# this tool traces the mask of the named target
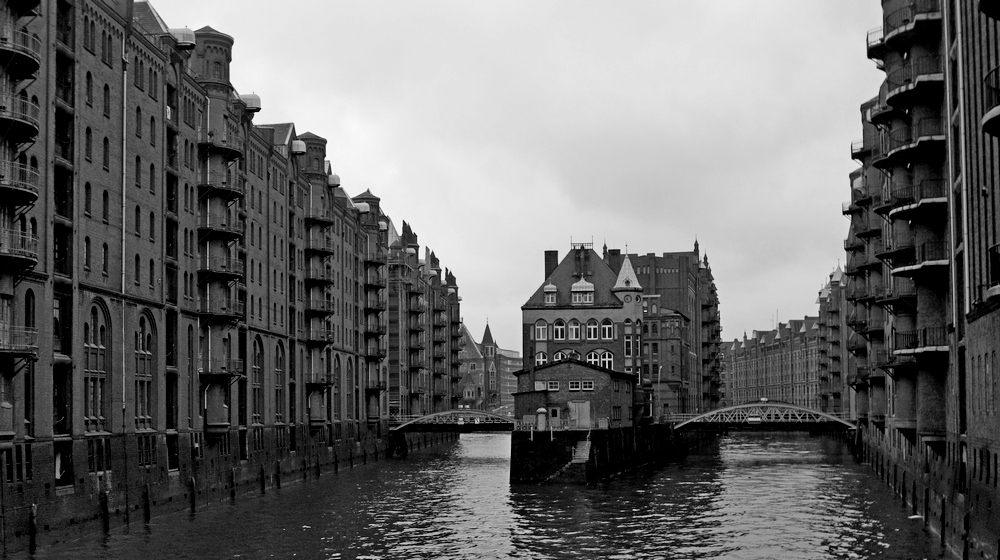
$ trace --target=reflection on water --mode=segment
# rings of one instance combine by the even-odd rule
[[[148,558],[499,559],[650,559],[890,559],[937,558],[940,552],[935,539],[923,532],[920,520],[907,520],[903,506],[861,466],[854,464],[844,447],[829,440],[792,435],[742,434],[723,438],[718,444],[679,463],[629,475],[597,486],[509,485],[509,434],[463,435],[458,442],[411,454],[407,459],[388,461],[269,492],[266,496],[200,510],[193,516],[177,514],[155,518],[149,527],[114,531],[109,535],[53,545],[42,540],[36,558]]]

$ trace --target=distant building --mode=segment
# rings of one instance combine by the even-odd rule
[[[642,378],[650,380],[654,386],[654,404],[658,417],[674,412],[690,413],[707,411],[719,406],[721,395],[721,328],[718,295],[708,258],[700,253],[699,246],[696,241],[692,251],[639,254],[628,255],[637,280],[642,285],[643,325],[641,352],[643,356]],[[622,267],[625,255],[616,249],[609,249],[604,246],[604,260],[616,271]]]
[[[513,405],[513,394],[516,390],[516,379],[513,374],[523,366],[519,352],[500,348],[494,339],[488,323],[485,329],[481,343],[476,341],[463,322],[461,326],[462,338],[462,348],[459,352],[460,362],[459,371],[462,378],[459,385],[462,398],[459,404],[464,408],[469,408],[492,411],[500,407]]]
[[[821,341],[818,317],[806,317],[800,320],[793,320],[772,330],[763,332],[753,331],[752,335],[728,344],[727,354],[729,378],[728,394],[731,406],[766,399],[786,402],[818,410],[824,409],[820,395],[820,355]]]

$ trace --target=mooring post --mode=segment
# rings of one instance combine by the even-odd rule
[[[109,505],[108,490],[102,490],[99,495],[99,503],[103,531],[106,535],[110,530]]]
[[[148,482],[144,484],[143,491],[143,515],[144,523],[147,524],[150,522],[151,516],[151,507],[150,486]]]
[[[33,553],[36,551],[37,525],[37,503],[31,503],[29,511],[29,521],[28,525],[29,543],[29,553]]]

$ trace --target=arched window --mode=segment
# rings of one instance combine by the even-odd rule
[[[535,365],[538,366],[543,365],[547,363],[547,356],[545,352],[539,352],[535,354]]]
[[[275,353],[275,413],[275,423],[283,423],[285,420],[285,361],[284,349],[280,342],[276,344]]]
[[[156,228],[155,227],[155,213],[150,211],[149,218],[149,237],[150,241],[154,241],[156,236],[155,235]]]
[[[141,182],[142,168],[141,157],[137,155],[135,159],[134,172],[134,177],[135,185],[141,188]]]
[[[111,109],[110,88],[108,84],[105,84],[103,90],[103,113],[105,117],[110,117]]]
[[[102,273],[106,276],[108,273],[109,266],[108,259],[108,246],[106,242],[102,246]]]
[[[554,322],[553,329],[553,340],[565,340],[566,334],[566,326],[564,320],[559,319]]]
[[[547,323],[543,320],[538,320],[535,324],[535,340],[539,341],[543,341],[547,340],[548,336],[548,328]]]
[[[109,194],[107,190],[104,190],[102,194],[102,218],[105,223],[107,223],[109,219]]]
[[[84,267],[86,270],[90,270],[91,264],[91,243],[88,235],[84,240]]]
[[[102,162],[104,170],[109,170],[110,166],[110,152],[109,141],[107,137],[104,137],[102,145]]]
[[[586,356],[586,363],[593,365],[600,365],[600,354],[596,351],[589,351]]]
[[[259,336],[254,341],[253,345],[251,381],[252,389],[252,405],[251,418],[253,424],[262,424],[263,404],[263,391],[262,393],[264,357],[263,345]]]
[[[134,232],[136,236],[141,236],[141,208],[138,204],[135,208],[134,217]]]
[[[605,340],[610,340],[614,338],[614,325],[610,319],[604,319],[601,324],[601,338]]]
[[[134,283],[138,286],[140,282],[141,268],[141,262],[140,255],[136,254],[134,258]]]
[[[601,367],[608,369],[613,369],[614,363],[613,353],[606,351],[601,354],[601,361],[600,363]]]
[[[154,400],[155,396],[154,373],[154,355],[155,339],[152,318],[143,312],[139,319],[139,327],[134,337],[135,371],[135,424],[136,430],[151,430],[155,428],[154,419]],[[140,460],[141,464],[150,462],[147,457],[147,461]]]
[[[108,387],[109,363],[108,359],[111,354],[109,331],[110,323],[106,310],[102,304],[94,303],[91,307],[88,320],[85,324],[83,372],[84,376],[84,404],[83,408],[84,428],[87,432],[110,430],[108,403],[109,397]]]
[[[651,333],[654,337],[658,336],[659,332],[659,326],[657,322],[653,322],[652,324],[651,322]]]
[[[142,121],[142,112],[141,107],[137,107],[135,113],[135,136],[141,138],[142,136],[142,130],[143,126]]]
[[[156,146],[156,120],[154,116],[151,116],[150,119],[149,129],[150,143],[152,146]]]
[[[557,351],[553,356],[553,361],[556,362],[564,360],[568,358],[568,356],[565,352],[561,351]]]
[[[588,321],[586,328],[587,340],[597,340],[599,336],[599,327],[598,323],[594,318]]]
[[[149,187],[150,193],[155,193],[156,189],[156,175],[155,164],[151,163],[149,167]]]
[[[624,326],[624,331],[626,334],[630,334],[633,332],[632,329],[632,320],[630,319],[626,319],[623,324]]]
[[[580,340],[581,331],[581,327],[580,323],[575,319],[571,319],[568,324],[568,336],[569,340]]]
[[[88,106],[92,106],[93,102],[93,78],[91,73],[87,71],[85,78],[85,101]]]
[[[92,212],[92,188],[90,183],[86,181],[84,189],[84,211],[85,215],[90,216]]]
[[[148,264],[148,268],[149,276],[148,274],[149,286],[151,289],[154,287],[155,279],[155,259],[150,259]]]

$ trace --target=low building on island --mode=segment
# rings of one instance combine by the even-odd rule
[[[515,417],[525,425],[531,425],[538,429],[599,429],[631,427],[634,421],[629,413],[633,404],[633,389],[635,385],[635,374],[611,370],[572,358],[567,358],[560,361],[517,372],[517,391],[515,395]]]

